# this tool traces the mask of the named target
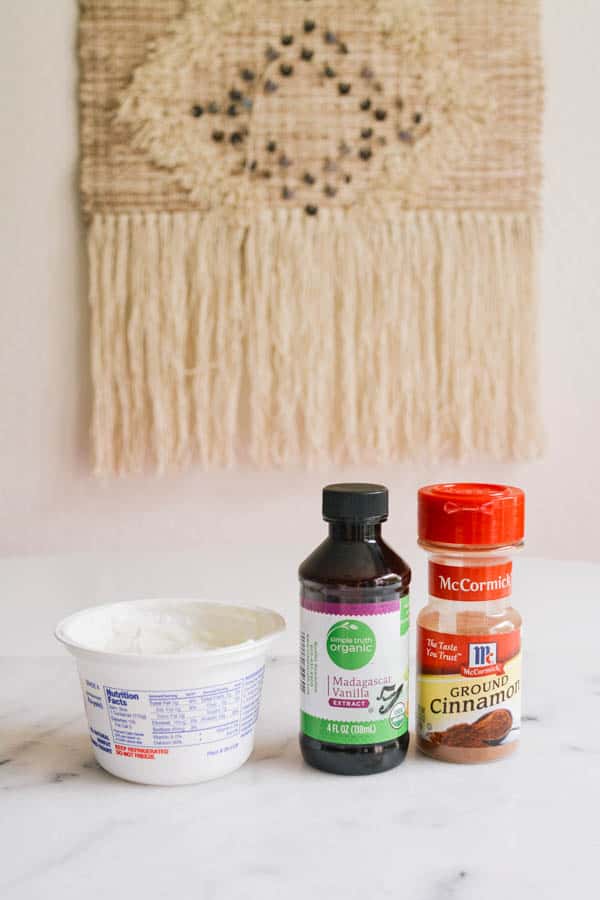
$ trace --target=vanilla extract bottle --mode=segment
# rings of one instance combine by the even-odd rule
[[[334,484],[323,489],[323,517],[329,524],[329,535],[302,564],[299,571],[301,596],[300,657],[301,721],[300,745],[303,757],[312,766],[335,774],[358,775],[387,771],[402,762],[408,749],[408,690],[409,566],[382,540],[381,529],[388,516],[388,491],[384,486],[372,484]]]

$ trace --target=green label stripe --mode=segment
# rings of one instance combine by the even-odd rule
[[[408,718],[404,717],[398,728],[393,728],[388,719],[365,722],[352,721],[346,722],[337,720],[325,719],[301,712],[301,731],[309,737],[328,743],[351,745],[365,745],[383,742],[398,738],[408,730]]]
[[[405,635],[408,631],[410,622],[409,599],[409,595],[407,594],[400,599],[400,632],[401,636]]]

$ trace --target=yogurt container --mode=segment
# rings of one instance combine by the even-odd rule
[[[266,653],[273,639],[285,629],[285,620],[276,612],[266,609],[217,604],[194,599],[145,599],[92,607],[69,616],[58,625],[55,635],[76,658],[94,753],[100,765],[111,774],[130,781],[159,785],[181,785],[211,780],[236,770],[246,761],[253,749],[255,724],[258,716]]]

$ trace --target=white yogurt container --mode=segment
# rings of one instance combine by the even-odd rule
[[[236,771],[247,759],[253,750],[255,724],[258,716],[266,652],[273,638],[286,628],[283,618],[271,610],[216,604],[198,600],[156,599],[122,602],[83,610],[63,620],[56,629],[56,636],[76,658],[93,749],[99,764],[111,774],[130,781],[159,785],[175,785],[202,782]]]

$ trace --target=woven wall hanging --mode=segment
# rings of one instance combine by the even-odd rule
[[[82,193],[88,233],[94,399],[93,426],[96,470],[105,473],[201,465],[228,465],[247,458],[260,465],[485,456],[523,459],[538,452],[540,431],[536,379],[536,278],[542,89],[537,0],[204,0],[83,0],[80,25]]]

